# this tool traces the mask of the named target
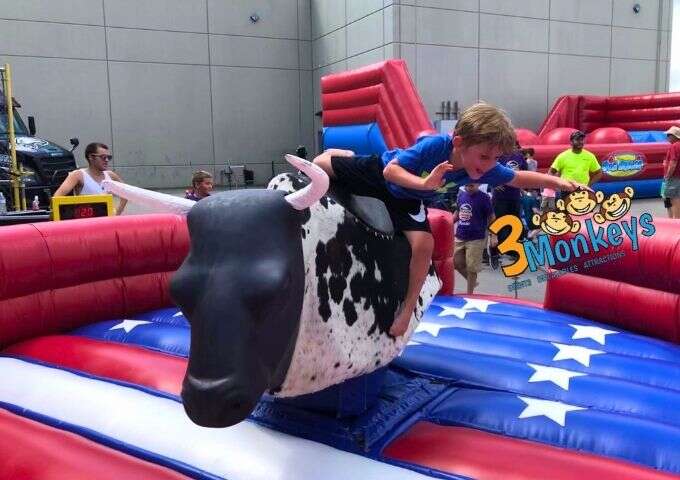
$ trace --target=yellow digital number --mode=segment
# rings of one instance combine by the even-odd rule
[[[503,242],[498,245],[498,249],[501,254],[505,254],[509,252],[514,252],[518,254],[519,258],[516,262],[502,267],[504,275],[511,278],[524,272],[528,268],[528,263],[523,246],[519,241],[523,229],[521,221],[518,217],[511,215],[506,215],[496,219],[488,228],[493,234],[497,235],[499,231],[505,227],[510,226],[511,230],[510,234]]]

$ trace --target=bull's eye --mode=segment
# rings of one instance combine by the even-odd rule
[[[279,302],[270,302],[271,299],[278,298],[285,298],[289,295],[288,291],[292,282],[291,274],[287,266],[276,261],[266,261],[259,260],[247,274],[247,286],[244,284],[244,293],[249,304],[256,308],[260,308],[264,305],[275,304]]]

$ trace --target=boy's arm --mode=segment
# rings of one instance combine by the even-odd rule
[[[325,149],[324,153],[331,155],[329,156],[340,157],[351,157],[355,155],[354,151],[349,150],[339,149],[335,148]]]
[[[517,171],[513,179],[507,184],[513,187],[530,189],[535,188],[542,188],[546,187],[556,190],[573,191],[580,188],[592,191],[589,187],[574,181],[564,179],[551,175],[529,171]]]
[[[429,190],[433,191],[441,187],[444,182],[443,178],[446,173],[455,169],[448,161],[443,162],[435,167],[429,175],[425,178],[421,178],[411,173],[407,170],[399,165],[397,160],[393,160],[383,169],[383,175],[385,180],[403,187],[415,190]]]

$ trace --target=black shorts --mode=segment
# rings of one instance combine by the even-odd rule
[[[664,207],[668,209],[669,208],[671,208],[672,204],[671,199],[666,197],[662,200],[664,200]]]
[[[356,195],[376,198],[382,201],[386,207],[396,231],[422,231],[431,232],[427,216],[427,209],[421,200],[396,198],[388,189],[383,175],[383,165],[381,159],[375,155],[369,156],[339,157],[332,157],[331,162],[336,182],[351,193]]]

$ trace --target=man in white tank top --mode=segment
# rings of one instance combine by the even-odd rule
[[[123,182],[119,175],[112,171],[108,170],[109,161],[112,159],[108,146],[101,143],[90,143],[85,150],[85,156],[88,163],[88,167],[70,172],[65,180],[55,192],[54,196],[63,196],[68,195],[73,191],[78,195],[86,195],[101,194],[105,192],[101,185],[101,181],[108,179]],[[121,215],[128,201],[120,198],[116,211],[116,215]]]

